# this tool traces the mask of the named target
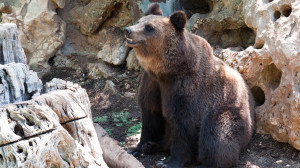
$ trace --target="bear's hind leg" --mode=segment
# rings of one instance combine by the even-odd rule
[[[208,113],[204,118],[201,125],[199,140],[199,160],[202,164],[202,166],[218,168],[224,168],[231,167],[237,164],[241,150],[248,142],[250,138],[247,124],[248,125],[247,121],[243,120],[240,115],[240,109],[234,108],[223,107],[223,108],[213,112]]]

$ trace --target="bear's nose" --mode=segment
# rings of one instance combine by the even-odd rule
[[[130,28],[128,27],[127,26],[124,30],[126,36],[129,36],[132,32]]]

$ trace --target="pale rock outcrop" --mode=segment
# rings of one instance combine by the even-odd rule
[[[78,85],[58,79],[52,79],[54,80],[46,84],[44,89],[47,93],[35,97],[31,100],[23,102],[1,106],[0,109],[0,121],[1,119],[0,136],[0,166],[3,167],[92,167],[108,167],[103,159],[102,152],[91,118],[90,104],[86,91]]]
[[[120,65],[124,62],[129,51],[129,47],[126,44],[125,40],[126,40],[120,28],[114,28],[116,29],[111,29],[106,32],[105,31],[106,39],[106,40],[102,47],[102,49],[98,52],[97,57],[97,58],[101,59],[106,62],[115,65]]]
[[[199,5],[199,9],[203,5],[204,10],[199,13],[194,14],[189,20],[187,25],[187,29],[196,34],[208,40],[209,43],[215,46],[219,46],[223,48],[230,47],[243,46],[241,47],[246,48],[254,43],[255,37],[254,31],[247,27],[244,21],[243,8],[243,1],[239,0],[223,0],[221,1],[217,0],[213,0],[199,1],[193,4],[197,0],[182,0],[183,6],[184,8],[185,6],[189,9],[193,9]]]
[[[42,83],[35,72],[31,71],[26,64],[20,63],[11,63],[4,65],[0,65],[0,105],[2,105],[12,103],[19,102],[31,99],[33,96],[40,95],[42,88]]]
[[[238,51],[234,49],[227,49],[216,52],[218,56],[222,58],[230,65],[242,73],[251,89],[256,101],[256,132],[263,133],[271,134],[274,139],[283,142],[287,142],[300,151],[300,82],[299,78],[300,66],[300,30],[300,1],[295,0],[275,1],[264,0],[260,1],[252,0],[243,0],[245,23],[256,32],[256,40],[254,46],[249,47],[243,51]]]
[[[68,17],[69,21],[76,25],[76,26],[80,28],[81,32],[86,35],[90,35],[96,32],[106,19],[111,16],[114,9],[118,2],[119,1],[103,0],[91,0],[89,3],[84,6],[77,6],[77,5],[72,9],[71,9],[69,14],[73,17]]]
[[[3,24],[0,24],[0,64],[7,64],[12,62],[21,63],[26,63],[26,58],[19,39],[19,36],[16,25],[11,23],[7,23]]]
[[[140,68],[141,67],[137,58],[136,57],[134,50],[130,50],[128,55],[126,59],[126,66],[128,70],[133,70],[138,71]]]
[[[90,1],[83,1],[79,2],[71,1],[66,2],[65,8],[57,10],[59,15],[68,25],[65,45],[55,54],[54,62],[54,66],[59,65],[55,62],[60,62],[63,60],[72,64],[66,66],[76,70],[77,75],[84,71],[88,71],[89,76],[93,79],[102,77],[97,75],[97,73],[92,73],[99,69],[97,64],[99,64],[101,70],[104,61],[110,64],[117,65],[123,64],[126,58],[129,48],[124,44],[125,39],[122,32],[122,28],[131,24],[132,21],[130,11],[128,0],[118,0],[114,1],[100,0],[97,1],[94,0]],[[76,63],[80,61],[80,66]],[[58,66],[64,65],[62,63]]]
[[[32,70],[36,71],[40,77],[42,76],[50,70],[48,63],[49,58],[53,56],[58,49],[62,47],[65,41],[66,25],[64,21],[57,15],[56,10],[58,8],[63,8],[65,4],[65,0],[27,0],[29,1],[22,0],[22,4],[20,8],[14,12],[9,14],[3,14],[2,18],[4,23],[8,22],[15,23],[17,26],[20,34],[20,38],[23,47],[28,59],[28,63]]]
[[[88,73],[88,77],[92,79],[96,79],[104,77],[105,78],[112,78],[110,77],[116,76],[117,72],[118,72],[118,68],[112,66],[104,62],[100,62],[98,63],[88,63],[87,66]]]

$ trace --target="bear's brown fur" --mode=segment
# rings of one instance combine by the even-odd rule
[[[212,49],[205,39],[187,32],[185,29],[187,19],[185,14],[181,11],[173,13],[169,18],[163,16],[158,4],[152,4],[146,12],[147,16],[142,17],[136,25],[126,28],[127,45],[135,49],[137,57],[145,71],[142,77],[142,81],[139,89],[138,102],[142,112],[142,133],[140,142],[136,148],[130,152],[136,156],[142,153],[149,153],[159,151],[169,151],[171,156],[168,161],[159,163],[160,165],[173,168],[178,167],[182,167],[186,164],[191,162],[208,167],[231,167],[237,163],[241,150],[246,147],[252,135],[254,126],[253,116],[254,114],[254,106],[251,94],[247,86],[239,73],[228,66],[221,60],[213,56]]]

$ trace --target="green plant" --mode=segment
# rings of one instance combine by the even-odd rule
[[[109,116],[103,116],[101,117],[95,117],[93,118],[93,122],[106,122],[108,117]]]
[[[142,123],[140,122],[136,124],[131,126],[131,127],[128,128],[126,136],[130,136],[141,133],[142,125]]]

